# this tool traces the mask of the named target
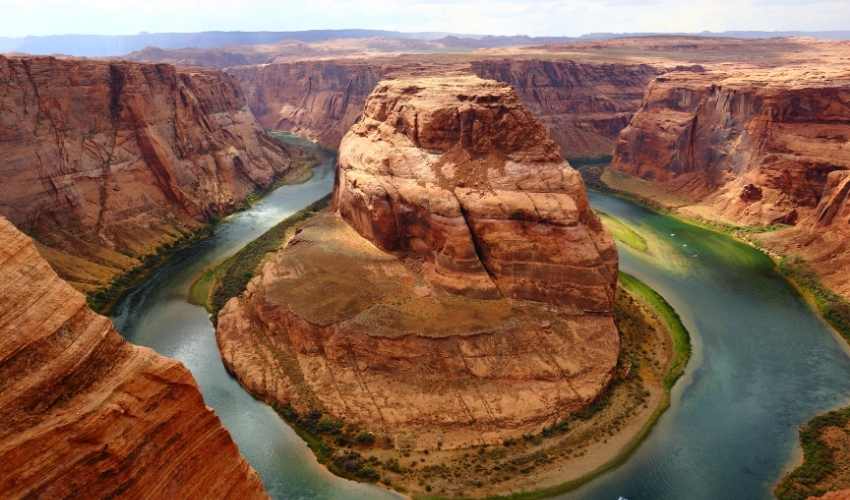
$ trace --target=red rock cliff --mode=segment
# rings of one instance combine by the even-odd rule
[[[484,60],[468,63],[418,57],[419,63],[431,65],[444,73],[463,67],[486,79],[496,80],[512,85],[522,101],[548,128],[553,138],[561,147],[563,155],[570,158],[607,156],[612,153],[615,140],[621,129],[625,127],[640,104],[646,85],[659,71],[648,65],[607,64],[585,64],[569,61],[523,60]],[[286,129],[310,137],[331,148],[336,148],[343,135],[359,116],[366,98],[380,79],[387,75],[408,73],[415,62],[385,58],[380,60],[336,61],[312,61],[234,68],[227,70],[237,78],[245,89],[251,108],[265,127]]]
[[[197,228],[212,217],[230,211],[250,193],[269,184],[289,167],[289,154],[265,135],[256,123],[235,81],[221,72],[177,70],[173,66],[35,57],[0,58],[0,157],[0,213],[39,242],[47,257],[62,276],[86,291],[108,282],[114,275],[137,265],[139,258]]]
[[[472,63],[472,70],[481,77],[507,83],[513,87],[526,107],[540,119],[549,130],[552,137],[561,147],[563,156],[570,158],[591,158],[611,155],[620,132],[629,122],[639,107],[647,85],[661,71],[650,65],[604,64],[579,63],[567,60],[506,60],[477,61]]]
[[[789,224],[797,227],[758,236],[767,246],[787,254],[800,254],[816,263],[830,285],[850,297],[850,274],[845,271],[850,258],[846,244],[850,216],[846,208],[847,176],[850,166],[850,73],[840,68],[806,66],[744,71],[675,72],[658,78],[650,87],[640,110],[620,136],[612,168],[653,182],[656,189],[679,196],[680,210],[693,215],[743,225]]]
[[[361,112],[365,99],[387,70],[382,65],[359,61],[306,61],[239,67],[228,70],[240,83],[246,94],[248,103],[260,123],[266,128],[288,130],[317,141],[330,148],[337,148],[342,137]]]
[[[37,251],[33,242],[0,216],[0,362],[0,498],[105,498],[119,496],[129,498],[222,498],[241,499],[266,498],[259,477],[246,462],[214,413],[205,404],[192,376],[181,364],[125,342],[106,319],[87,308],[84,296],[58,277]]]
[[[422,449],[455,448],[495,442],[535,431],[588,405],[606,388],[617,362],[620,342],[611,312],[617,273],[615,246],[589,207],[581,178],[560,156],[559,149],[507,85],[468,76],[406,78],[381,82],[366,102],[362,116],[341,142],[334,205],[338,212],[321,215],[308,223],[286,246],[268,258],[242,295],[229,301],[219,315],[217,336],[225,364],[254,395],[277,404],[291,404],[299,411],[318,410],[391,439],[396,446]]]

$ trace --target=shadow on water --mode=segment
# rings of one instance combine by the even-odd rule
[[[562,498],[651,500],[662,499],[772,499],[772,489],[797,449],[797,427],[813,416],[850,400],[850,361],[842,344],[774,269],[771,260],[756,250],[718,234],[664,216],[617,197],[590,192],[591,205],[635,227],[649,239],[653,253],[650,259],[620,245],[621,270],[636,276],[657,290],[676,308],[694,338],[695,353],[686,374],[674,391],[674,403],[648,438],[626,464]]]
[[[243,455],[260,474],[268,491],[273,498],[350,499],[398,498],[397,496],[373,486],[345,480],[332,475],[319,465],[306,445],[270,407],[252,398],[226,371],[220,359],[215,339],[213,326],[205,310],[186,301],[188,290],[193,280],[205,267],[226,257],[265,232],[281,220],[329,193],[333,187],[335,158],[322,151],[323,160],[307,183],[279,188],[245,211],[232,215],[217,227],[212,237],[180,252],[145,283],[128,294],[116,308],[113,320],[118,330],[131,342],[150,347],[162,354],[180,360],[191,371],[201,388],[206,404],[213,408],[233,437]]]

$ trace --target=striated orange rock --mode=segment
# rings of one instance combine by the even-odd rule
[[[619,139],[612,168],[654,183],[656,189],[679,196],[679,210],[687,214],[742,225],[788,224],[797,227],[756,236],[765,245],[784,254],[800,254],[815,264],[829,286],[850,297],[850,253],[847,248],[849,215],[846,207],[847,175],[850,167],[850,73],[845,68],[822,65],[739,71],[674,72],[657,78],[647,92],[644,104]]]
[[[549,130],[552,137],[561,147],[563,155],[569,158],[592,158],[612,155],[619,132],[627,126],[633,115],[640,106],[644,92],[650,81],[661,72],[657,67],[644,64],[588,64],[568,60],[516,59],[474,61],[471,69],[481,77],[507,83],[513,87],[526,107],[539,118]]]
[[[640,111],[620,137],[613,164],[614,169],[653,181],[701,206],[707,214],[745,224],[769,224],[796,209],[801,215],[813,212],[819,203],[829,172],[850,168],[850,151],[845,146],[850,134],[846,119],[850,114],[850,73],[842,71],[779,68],[770,70],[739,72],[675,72],[657,78],[650,87]]]
[[[245,92],[248,104],[260,123],[266,128],[288,130],[316,141],[335,150],[344,134],[357,118],[368,95],[387,70],[380,65],[361,61],[305,61],[299,62],[237,67],[228,70],[239,82]]]
[[[411,77],[381,82],[368,99],[362,117],[341,142],[334,202],[336,212],[318,216],[305,225],[285,247],[268,258],[242,295],[231,300],[219,314],[217,336],[225,364],[252,393],[270,402],[293,405],[298,410],[316,409],[390,438],[396,446],[420,449],[453,448],[489,443],[535,431],[590,404],[609,383],[618,358],[619,339],[611,312],[618,263],[614,244],[588,206],[581,177],[560,158],[558,148],[507,85],[470,76]]]
[[[86,291],[109,282],[113,276],[139,264],[140,258],[196,229],[213,217],[231,211],[251,192],[269,185],[290,166],[289,153],[268,137],[256,123],[235,80],[216,71],[176,70],[173,66],[39,57],[0,57],[0,110],[0,153],[4,160],[0,166],[0,213],[46,248],[44,253],[63,278]]]
[[[83,295],[58,277],[37,251],[31,240],[0,216],[0,320],[0,497],[7,498],[125,497],[134,498],[266,498],[259,477],[241,457],[234,443],[213,412],[206,406],[191,374],[179,363],[123,341],[108,319],[88,309]]]
[[[384,250],[414,255],[425,262],[425,273],[433,284],[450,291],[483,297],[503,296],[576,306],[582,310],[611,312],[616,276],[616,254],[612,241],[589,208],[580,174],[566,165],[544,127],[520,103],[514,92],[507,85],[468,76],[449,79],[430,78],[390,80],[378,86],[366,103],[362,117],[341,142],[335,204],[343,218],[362,235]]]
[[[245,90],[249,105],[264,127],[290,130],[309,137],[328,147],[337,148],[342,137],[359,116],[366,98],[379,80],[387,76],[408,74],[421,65],[431,65],[436,73],[447,74],[462,68],[481,77],[511,84],[523,102],[549,129],[550,133],[568,158],[610,156],[617,135],[627,124],[639,106],[646,86],[659,70],[651,66],[631,64],[598,64],[578,63],[567,60],[521,60],[499,59],[469,60],[469,57],[432,55],[412,58],[369,58],[349,60],[303,61],[231,68],[227,71],[236,77]]]

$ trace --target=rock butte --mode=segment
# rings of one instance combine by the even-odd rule
[[[179,363],[123,341],[108,319],[89,310],[83,295],[58,277],[37,251],[33,242],[0,216],[0,323],[0,473],[0,496],[7,498],[125,497],[136,498],[266,498],[258,475],[240,456],[236,446],[213,412],[206,406],[191,374]]]
[[[215,216],[232,211],[249,193],[269,185],[290,167],[290,154],[267,136],[256,123],[235,80],[218,71],[177,70],[171,65],[30,57],[0,57],[0,83],[4,90],[0,98],[0,179],[0,214],[38,241],[41,251],[62,277],[87,292],[109,283],[114,276],[138,265],[145,256],[201,227]]]
[[[612,166],[616,170],[645,179],[677,197],[681,213],[743,225],[789,224],[796,227],[756,236],[761,243],[783,254],[800,254],[814,264],[828,286],[850,298],[850,231],[847,195],[850,190],[850,73],[844,67],[806,66],[742,71],[679,71],[657,78],[647,92],[643,106],[620,136]]]
[[[231,300],[219,314],[217,336],[226,365],[253,394],[277,404],[291,403],[298,410],[317,409],[391,438],[397,447],[450,449],[500,441],[534,431],[591,403],[610,381],[619,355],[619,337],[611,314],[618,266],[615,246],[589,207],[581,177],[560,158],[559,149],[507,85],[468,76],[407,77],[381,82],[368,98],[362,116],[341,142],[333,212],[318,216],[304,226],[285,247],[268,258],[242,295]]]

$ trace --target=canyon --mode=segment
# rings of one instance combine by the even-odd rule
[[[290,405],[299,415],[317,411],[367,430],[397,448],[420,450],[454,449],[498,442],[542,429],[554,419],[565,418],[594,401],[610,382],[618,358],[619,340],[612,316],[617,264],[615,245],[590,209],[579,174],[568,166],[544,128],[522,105],[510,87],[470,75],[413,76],[380,82],[367,100],[362,116],[341,142],[332,211],[313,218],[263,264],[243,295],[230,300],[219,314],[217,336],[225,364],[253,394],[280,407]]]
[[[777,230],[753,235],[752,239],[781,255],[799,255],[815,267],[828,287],[850,298],[850,275],[846,271],[850,256],[847,248],[849,211],[846,206],[850,165],[850,72],[839,66],[803,66],[741,71],[676,71],[657,78],[650,86],[640,110],[619,138],[611,169],[646,182],[642,185],[612,176],[608,179],[625,190],[636,189],[639,193],[661,201],[686,216],[738,226],[773,227]]]
[[[0,279],[4,284],[0,296],[0,430],[0,493],[8,498],[126,497],[267,499],[260,478],[246,462],[215,414],[206,406],[191,374],[179,363],[123,341],[108,319],[87,308],[85,296],[58,277],[39,253],[33,241],[0,216]]]
[[[627,125],[632,115],[639,107],[644,88],[660,69],[647,65],[578,63],[568,60],[490,58],[478,60],[458,60],[459,56],[430,55],[419,57],[409,56],[360,58],[316,61],[302,61],[228,68],[245,90],[249,105],[263,127],[286,129],[311,138],[330,148],[337,148],[342,137],[357,118],[369,93],[381,78],[438,70],[450,73],[465,72],[510,84],[526,106],[545,124],[566,158],[596,158],[610,155],[619,131]]]
[[[0,167],[0,214],[35,239],[40,250],[61,276],[81,290],[91,292],[108,285],[114,278],[142,265],[146,258],[187,238],[213,220],[234,210],[252,193],[268,187],[287,172],[297,154],[268,137],[255,120],[236,81],[219,71],[185,70],[162,64],[143,64],[40,57],[0,57],[0,154],[5,159]]]
[[[106,319],[87,309],[80,291],[93,293],[190,238],[297,171],[304,153],[274,140],[263,129],[288,130],[340,152],[332,210],[315,216],[265,259],[243,294],[231,300],[219,315],[216,336],[226,367],[246,389],[298,424],[339,426],[385,461],[409,453],[437,468],[441,454],[514,445],[580,416],[621,388],[628,341],[618,330],[617,254],[613,242],[591,210],[582,179],[567,163],[605,165],[604,184],[744,238],[776,258],[800,259],[825,287],[850,301],[850,75],[847,45],[801,39],[739,40],[692,37],[642,37],[483,49],[462,53],[412,53],[461,43],[371,39],[270,44],[233,49],[148,49],[126,57],[142,62],[0,55],[0,238],[0,274],[13,284],[0,304],[8,333],[0,343],[0,370],[14,374],[0,390],[11,431],[0,435],[0,459],[14,465],[15,479],[0,477],[2,492],[57,496],[88,490],[103,496],[145,491],[166,496],[265,497],[258,478],[203,400],[191,375],[180,364],[122,341]],[[451,493],[501,494],[497,481],[490,485],[442,485]],[[670,347],[656,335],[650,343],[663,354],[651,362],[663,366]],[[60,463],[47,450],[59,447],[75,459]],[[503,491],[538,486],[525,477]],[[208,466],[200,449],[216,453],[217,464]],[[425,494],[416,482],[401,486]],[[650,394],[650,413],[661,396]]]

